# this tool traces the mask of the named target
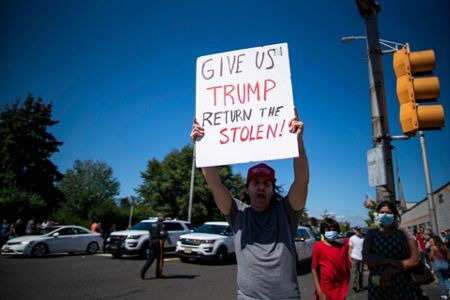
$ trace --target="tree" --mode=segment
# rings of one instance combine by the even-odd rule
[[[108,166],[105,162],[86,160],[84,161],[76,160],[73,168],[66,171],[64,178],[60,184],[60,188],[64,195],[65,201],[58,212],[56,217],[62,222],[89,225],[83,222],[89,222],[96,218],[103,222],[109,223],[112,218],[118,213],[116,210],[115,198],[119,193],[120,184],[113,176],[112,168]]]
[[[31,94],[27,97],[22,106],[19,99],[11,105],[5,105],[0,112],[0,210],[3,217],[28,217],[32,215],[41,216],[55,209],[61,200],[61,195],[56,184],[62,179],[62,175],[50,159],[51,155],[58,151],[63,142],[58,141],[48,130],[59,122],[51,119],[52,109],[52,104],[44,104],[40,96],[36,101]]]
[[[364,220],[368,227],[371,228],[375,228],[377,227],[376,220],[376,209],[378,204],[376,201],[373,201],[366,203],[365,206],[368,210],[368,218]]]
[[[323,219],[328,218],[333,218],[333,219],[335,218],[334,214],[326,209],[325,209],[321,215],[322,220]]]
[[[137,191],[140,195],[144,203],[148,208],[149,215],[155,215],[156,212],[160,211],[171,217],[183,219],[187,219],[193,150],[192,146],[188,145],[179,150],[175,150],[168,154],[161,162],[153,159],[148,162],[146,171],[141,173],[144,182],[138,187]],[[192,224],[199,225],[208,220],[217,220],[224,219],[214,202],[212,195],[200,170],[196,170],[195,174],[194,183],[192,217]],[[229,166],[219,167],[219,174],[225,184],[230,190],[233,195],[238,195],[244,186],[242,178],[240,174],[234,175]]]

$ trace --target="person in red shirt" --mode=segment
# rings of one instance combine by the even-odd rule
[[[313,248],[312,263],[311,267],[314,285],[315,285],[315,299],[326,300],[342,300],[346,298],[350,279],[350,271],[351,267],[349,255],[349,243],[348,238],[343,238],[341,234],[339,223],[335,220],[331,218],[326,218],[320,227],[320,233],[324,236],[324,240],[315,244]]]
[[[425,262],[427,254],[426,251],[426,247],[425,234],[425,230],[423,226],[419,226],[419,231],[415,236],[416,239],[419,247],[421,257]]]
[[[91,231],[98,233],[101,233],[101,227],[100,222],[96,221],[98,220],[93,220],[95,221],[91,224]]]

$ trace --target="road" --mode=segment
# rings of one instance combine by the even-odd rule
[[[18,258],[0,257],[0,298],[6,300],[34,299],[140,299],[210,299],[221,300],[236,299],[236,264],[231,262],[225,265],[216,265],[197,263],[182,263],[175,257],[166,258],[164,272],[168,277],[164,279],[154,279],[154,264],[150,269],[145,280],[140,279],[139,270],[145,261],[140,259],[129,257],[121,259],[112,259],[109,255],[103,254],[89,256],[85,255],[57,255],[39,259],[29,258]],[[298,279],[303,299],[313,299],[314,290],[310,271],[305,266],[300,272]],[[367,291],[356,294],[350,291],[347,299],[367,299]],[[430,294],[439,298],[436,284],[431,284],[424,289]]]

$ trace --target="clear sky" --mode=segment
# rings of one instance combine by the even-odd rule
[[[28,92],[53,104],[53,118],[61,122],[50,130],[64,144],[52,159],[62,173],[73,166],[75,160],[102,160],[110,166],[121,185],[120,196],[136,195],[134,189],[143,182],[140,176],[150,159],[162,160],[165,155],[190,143],[189,135],[195,110],[195,88],[196,60],[198,56],[279,43],[288,43],[294,101],[305,126],[305,143],[309,157],[311,178],[306,208],[315,217],[327,210],[341,220],[348,220],[353,225],[361,225],[368,214],[363,205],[366,193],[375,197],[375,188],[369,187],[366,155],[371,146],[371,116],[364,39],[345,44],[340,41],[341,36],[365,36],[365,25],[353,0],[306,1],[302,0],[154,1],[80,1],[68,0],[14,1],[0,0],[0,104],[11,103],[17,99],[25,100]],[[450,180],[450,58],[450,2],[446,0],[412,1],[380,1],[381,11],[378,15],[380,38],[402,43],[409,42],[412,50],[434,49],[437,57],[437,73],[441,83],[441,95],[439,99],[447,114],[447,124],[442,131],[425,132],[433,188],[437,189]],[[406,201],[415,202],[427,197],[419,139],[394,142]],[[391,55],[384,55],[383,65],[390,131],[392,135],[401,135]],[[270,162],[277,171],[278,182],[287,190],[293,178],[291,159]],[[245,177],[248,164],[232,167]]]

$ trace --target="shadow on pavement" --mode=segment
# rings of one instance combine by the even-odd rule
[[[143,280],[158,280],[175,279],[193,279],[197,277],[199,277],[199,275],[169,275],[162,278],[160,278],[154,277],[146,278]]]
[[[311,262],[304,262],[306,263],[298,264],[297,267],[297,275],[305,275],[311,273]]]

